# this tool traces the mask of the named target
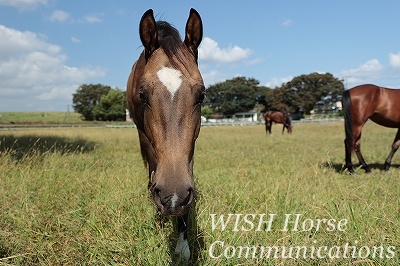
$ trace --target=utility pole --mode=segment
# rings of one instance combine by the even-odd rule
[[[64,122],[68,121],[70,117],[70,109],[68,104],[67,106],[67,111],[65,115]]]

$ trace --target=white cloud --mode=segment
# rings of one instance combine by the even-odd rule
[[[0,0],[0,5],[8,6],[12,6],[21,9],[30,9],[34,8],[39,5],[44,5],[48,3],[48,0]]]
[[[71,37],[71,42],[76,43],[80,43],[81,41],[81,40],[75,37]]]
[[[104,70],[98,68],[78,67],[73,67],[65,65],[67,57],[59,46],[49,43],[46,37],[32,32],[27,31],[23,32],[0,25],[0,70],[0,93],[2,96],[0,99],[1,112],[8,109],[17,110],[25,110],[29,108],[37,110],[47,110],[60,108],[59,103],[66,106],[71,103],[71,97],[73,92],[83,83],[92,78],[99,77],[105,75]]]
[[[0,47],[0,58],[2,63],[5,58],[13,57],[21,53],[25,53],[31,51],[43,51],[50,54],[54,54],[59,53],[61,49],[59,46],[47,43],[46,36],[37,34],[29,31],[25,31],[23,32],[16,30],[0,25],[0,40],[1,38]]]
[[[216,83],[225,81],[228,78],[223,74],[221,73],[216,70],[213,70],[209,71],[202,71],[202,75],[204,82],[205,87],[207,87]]]
[[[83,19],[85,22],[90,23],[98,23],[102,22],[102,19],[97,15],[86,15]]]
[[[379,61],[378,59],[372,59],[362,64],[357,68],[346,70],[340,71],[342,72],[338,75],[340,76],[344,79],[346,84],[351,84],[370,83],[374,83],[379,76],[383,69],[383,67]]]
[[[119,15],[124,15],[128,12],[126,11],[128,10],[120,8],[118,9],[117,9],[116,13]]]
[[[285,27],[288,27],[292,25],[293,23],[294,22],[290,19],[284,19],[281,21],[281,25]]]
[[[260,58],[256,58],[247,62],[246,63],[247,66],[252,66],[257,65],[265,61],[263,60],[265,59]]]
[[[199,60],[206,62],[210,62],[220,64],[227,64],[234,63],[242,61],[247,58],[252,54],[252,50],[248,48],[242,48],[238,46],[231,46],[227,48],[220,48],[217,42],[211,39],[212,38],[205,37],[202,42],[201,46],[199,48]]]
[[[70,14],[62,10],[54,10],[51,15],[49,19],[50,21],[54,21],[63,22],[67,20],[70,16]]]
[[[400,67],[400,52],[396,54],[390,53],[389,56],[390,60],[390,64],[391,66],[396,68]]]
[[[67,21],[73,23],[87,23],[91,24],[96,23],[101,23],[102,21],[101,16],[103,15],[99,14],[89,14],[77,19],[77,18],[72,17],[71,14],[62,10],[54,10],[49,17],[48,20],[54,22],[63,22]]]
[[[288,76],[286,77],[278,78],[274,78],[268,81],[264,86],[271,88],[279,87],[282,86],[283,83],[286,83],[290,81],[295,77],[291,76]]]

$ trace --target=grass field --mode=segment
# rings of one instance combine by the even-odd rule
[[[73,112],[0,112],[0,125],[15,124],[50,124],[71,123],[77,123],[82,122],[80,114]]]
[[[344,156],[344,131],[342,123],[313,124],[295,124],[292,136],[280,134],[281,126],[273,126],[273,136],[267,136],[263,126],[226,127],[203,127],[197,142],[194,167],[197,196],[196,209],[191,211],[196,217],[197,225],[193,221],[190,233],[190,244],[194,252],[191,263],[197,265],[400,265],[400,154],[395,155],[392,168],[387,172],[380,171],[396,131],[367,123],[363,133],[363,154],[373,170],[371,174],[366,174],[359,168],[355,177],[341,172]],[[148,194],[146,172],[140,155],[136,129],[87,129],[70,129],[53,129],[0,131],[0,265],[180,265],[173,252],[177,235],[172,232],[172,223],[169,219],[160,223]],[[224,230],[216,220],[222,216],[227,220],[229,214],[234,214]],[[265,222],[258,229],[260,219]]]

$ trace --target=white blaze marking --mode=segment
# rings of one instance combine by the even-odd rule
[[[179,237],[175,251],[175,253],[177,253],[183,256],[186,261],[188,261],[190,258],[190,251],[188,243],[188,241],[184,239],[184,233],[180,233]]]
[[[173,197],[171,199],[171,207],[174,208],[175,208],[176,202],[178,199],[178,197],[176,193],[174,193]]]
[[[175,93],[179,88],[182,82],[181,75],[183,74],[178,70],[166,67],[161,68],[157,73],[158,78],[169,91],[171,94],[171,98],[173,98]]]

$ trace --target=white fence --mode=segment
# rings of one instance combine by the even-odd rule
[[[246,121],[242,120],[224,119],[220,119],[218,120],[213,120],[212,122],[206,121],[202,121],[202,126],[237,126],[256,125],[264,125],[265,121]],[[339,122],[344,121],[344,119],[342,118],[320,118],[316,119],[310,119],[292,120],[292,124],[303,123],[319,123],[324,124],[322,123]]]

